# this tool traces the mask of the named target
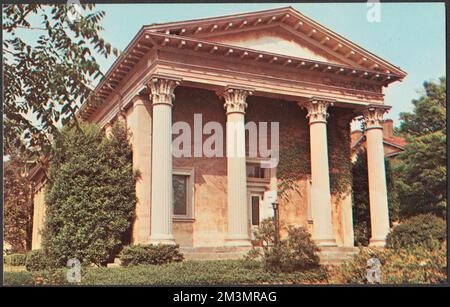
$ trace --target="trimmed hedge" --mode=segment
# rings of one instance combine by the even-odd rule
[[[434,239],[435,240],[442,242],[446,241],[447,228],[446,227],[446,221],[432,214],[422,214],[410,218],[406,220],[393,229],[387,238],[387,246],[391,248],[404,248],[416,245],[424,244],[428,247]]]
[[[69,285],[67,278],[67,269],[53,269],[51,270],[46,270],[35,272],[24,271],[12,272],[8,272],[8,271],[4,273],[4,284],[7,285]]]
[[[183,260],[184,256],[180,253],[179,249],[179,245],[165,245],[161,244],[155,245],[149,244],[151,245],[134,245],[126,246],[119,255],[121,262],[122,266],[147,265],[159,265],[174,262],[179,262]]]
[[[31,250],[27,255],[25,265],[27,271],[38,271],[46,269],[48,265],[46,256],[44,254],[43,250]]]
[[[327,282],[327,271],[323,268],[318,268],[291,273],[269,272],[263,269],[261,262],[240,260],[217,260],[213,261],[188,261],[159,265],[143,265],[115,268],[106,268],[82,267],[82,285],[255,285],[284,284],[321,284]],[[54,271],[43,271],[30,273],[25,271],[13,273],[8,271],[5,275],[5,285],[57,285],[68,284],[65,279],[66,269],[59,269]]]
[[[16,254],[11,254],[4,257],[4,263],[5,263],[12,266],[25,266],[27,254],[15,253]]]
[[[218,260],[216,261],[188,261],[159,265],[136,266],[123,268],[89,268],[83,276],[82,284],[91,285],[228,285],[277,284],[300,284],[323,283],[327,282],[327,273],[325,269],[320,268],[293,273],[269,272],[264,269],[260,262],[250,262],[243,260]]]

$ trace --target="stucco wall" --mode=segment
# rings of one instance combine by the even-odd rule
[[[174,222],[173,230],[176,241],[182,245],[199,246],[220,246],[224,244],[227,227],[227,180],[226,157],[203,158],[199,157],[187,157],[177,158],[173,157],[173,163],[174,169],[181,167],[194,168],[195,187],[194,200],[194,221]],[[223,103],[214,92],[201,90],[182,88],[177,88],[175,92],[176,97],[173,109],[173,122],[183,121],[188,123],[192,130],[191,145],[193,155],[194,141],[193,135],[194,131],[194,113],[202,113],[203,124],[210,121],[215,121],[220,123],[225,128],[226,116],[223,107]],[[208,136],[203,136],[204,141]]]

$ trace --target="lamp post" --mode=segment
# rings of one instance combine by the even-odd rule
[[[278,204],[277,202],[273,202],[272,205],[274,213],[273,219],[274,223],[275,231],[275,245],[278,245],[279,239],[279,235],[278,214]]]

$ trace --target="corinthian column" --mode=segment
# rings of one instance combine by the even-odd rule
[[[247,106],[246,99],[248,95],[251,95],[251,91],[237,88],[228,88],[220,94],[225,100],[224,108],[226,109],[227,119],[227,127],[226,131],[227,137],[226,141],[227,153],[227,183],[228,205],[228,231],[226,241],[226,246],[251,246],[249,231],[249,225],[247,201],[246,159],[245,146],[245,109]]]
[[[387,195],[386,176],[384,159],[383,136],[383,128],[381,124],[384,113],[391,107],[385,106],[369,106],[364,112],[364,117],[366,129],[367,147],[368,178],[369,184],[370,213],[371,221],[371,233],[370,246],[384,246],[386,242],[386,237],[389,232],[389,215]]]
[[[150,242],[154,244],[176,244],[172,232],[173,195],[172,176],[172,102],[174,98],[173,91],[180,81],[163,78],[155,77],[148,84],[153,107],[152,164],[151,197],[152,210],[151,211],[151,231]]]
[[[132,240],[133,244],[144,244],[149,242],[150,236],[151,196],[150,188],[151,184],[151,144],[152,128],[151,105],[147,98],[140,96],[135,96],[132,100],[132,107],[128,110],[127,117],[127,122],[132,134],[131,138],[133,157],[133,169],[140,171],[140,177],[136,182],[136,195],[137,199],[136,210],[136,217],[133,225]]]
[[[336,246],[336,242],[334,237],[332,223],[332,215],[329,170],[328,150],[327,139],[327,118],[329,115],[327,112],[328,107],[333,104],[331,102],[313,98],[305,105],[308,111],[307,118],[309,118],[310,134],[311,177],[312,181],[311,192],[312,214],[314,223],[313,230],[313,238],[319,246]]]

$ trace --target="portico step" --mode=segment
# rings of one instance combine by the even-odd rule
[[[183,254],[186,260],[224,260],[243,259],[250,249],[246,247],[181,247],[180,250]],[[352,259],[354,255],[358,254],[359,249],[355,247],[321,247],[319,253],[320,263],[323,265],[340,265],[343,263]],[[120,261],[117,257],[113,263],[109,263],[106,267],[120,267]]]
[[[181,247],[180,250],[183,254],[186,260],[222,260],[241,259],[247,254],[250,249],[249,247]]]
[[[359,249],[355,247],[321,247],[319,252],[320,264],[325,265],[340,265],[347,261],[351,260],[359,251]]]

